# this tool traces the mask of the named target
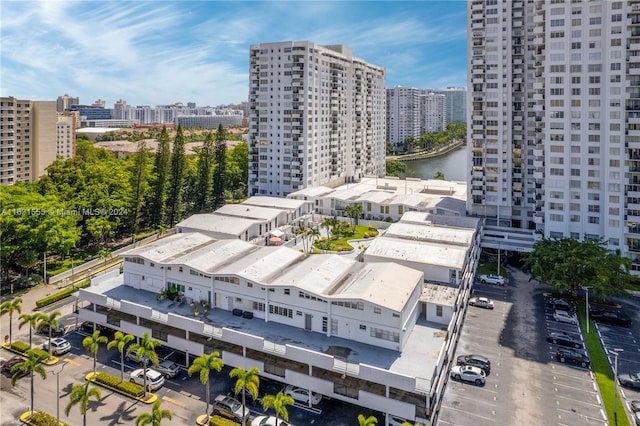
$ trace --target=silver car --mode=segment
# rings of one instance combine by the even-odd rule
[[[640,389],[640,371],[635,373],[623,374],[619,374],[618,377],[619,383],[623,386]]]
[[[468,301],[469,306],[474,306],[481,307],[487,309],[494,309],[494,304],[492,300],[488,298],[484,297],[474,297],[469,299],[469,303]]]
[[[462,365],[456,365],[451,368],[451,377],[455,380],[460,380],[474,383],[477,385],[484,385],[486,381],[486,375],[480,368],[472,366]]]

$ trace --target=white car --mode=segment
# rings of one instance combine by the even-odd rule
[[[322,399],[322,395],[314,392],[311,392],[307,389],[290,385],[285,388],[284,394],[290,396],[295,400],[299,401],[307,405],[310,401],[313,406],[319,404]]]
[[[460,380],[474,383],[477,385],[481,385],[485,384],[486,379],[486,375],[480,368],[472,366],[460,365],[456,365],[451,368],[451,377],[456,380]]]
[[[495,285],[504,286],[505,284],[505,278],[499,275],[487,274],[489,275],[480,275],[480,282],[483,284],[491,284]]]
[[[251,422],[251,426],[276,426],[276,420],[277,422],[277,426],[293,426],[292,424],[288,423],[281,419],[279,421],[273,416],[258,416]]]
[[[62,338],[51,338],[51,355],[60,355],[69,352],[71,349],[71,345],[66,339]],[[47,340],[43,345],[43,349],[47,351],[49,350],[49,343]]]
[[[147,391],[153,391],[162,387],[165,381],[165,378],[163,374],[155,370],[147,368],[146,373],[147,380],[146,378]],[[144,369],[136,369],[131,373],[130,377],[130,381],[134,383],[144,386]]]
[[[468,301],[469,306],[474,306],[481,307],[487,309],[494,309],[494,304],[492,300],[488,298],[484,297],[474,297],[469,299],[469,303]]]
[[[555,321],[567,323],[576,325],[578,324],[578,320],[575,314],[560,310],[555,310],[553,314],[553,317]]]

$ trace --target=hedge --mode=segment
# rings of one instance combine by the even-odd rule
[[[56,425],[65,426],[71,426],[67,423],[62,422],[58,423],[56,417],[53,416],[41,411],[35,411],[27,420],[29,425],[38,426],[58,426]]]
[[[210,426],[237,426],[241,424],[232,420],[216,415],[210,417]]]
[[[29,344],[19,341],[15,341],[11,343],[11,349],[16,351],[18,352],[25,353],[30,349]]]
[[[29,345],[20,341],[16,341],[11,343],[11,349],[24,355],[27,355],[27,353],[30,349]],[[48,352],[42,349],[38,348],[34,348],[30,350],[37,355],[39,359],[44,360],[50,357]]]
[[[36,308],[41,308],[49,305],[68,297],[78,289],[81,288],[85,288],[90,285],[90,281],[86,281],[79,284],[74,287],[70,287],[50,295],[36,301]]]
[[[144,387],[136,383],[131,382],[123,381],[118,377],[104,372],[101,372],[96,375],[94,380],[98,383],[111,387],[121,392],[131,396],[137,398],[144,396]]]

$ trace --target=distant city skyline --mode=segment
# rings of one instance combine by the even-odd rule
[[[354,55],[386,69],[386,86],[437,87],[466,86],[466,1],[425,0],[400,2],[388,1],[324,1],[268,1],[248,2],[202,1],[125,2],[69,1],[25,2],[7,1],[2,4],[0,64],[3,77],[0,86],[0,95],[37,100],[54,100],[65,93],[80,98],[80,104],[91,104],[99,98],[105,100],[108,109],[121,97],[130,105],[151,105],[194,102],[199,106],[237,103],[248,100],[248,53],[250,44],[294,40],[311,40],[319,44],[345,44],[353,48]]]

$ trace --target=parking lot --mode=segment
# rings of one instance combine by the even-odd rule
[[[632,319],[632,323],[631,327],[625,327],[594,322],[594,332],[597,332],[609,361],[612,371],[614,370],[615,358],[612,352],[615,350],[622,349],[618,353],[618,374],[640,373],[640,326],[640,301],[628,300],[621,301],[622,308]],[[629,416],[631,412],[629,405],[632,400],[640,400],[640,390],[622,386],[618,386],[619,396],[624,402]]]
[[[447,384],[437,424],[450,425],[472,424],[479,425],[527,424],[564,425],[606,425],[606,419],[593,374],[589,368],[560,363],[556,358],[557,345],[546,342],[547,333],[553,331],[566,331],[581,339],[580,325],[572,325],[558,322],[553,319],[553,311],[546,305],[544,293],[548,291],[548,287],[528,281],[528,276],[515,268],[509,268],[510,278],[505,287],[475,284],[473,296],[482,296],[492,298],[495,307],[493,311],[475,307],[468,308],[455,356],[463,354],[479,354],[488,357],[492,364],[491,374],[487,378],[485,387],[451,380]]]

